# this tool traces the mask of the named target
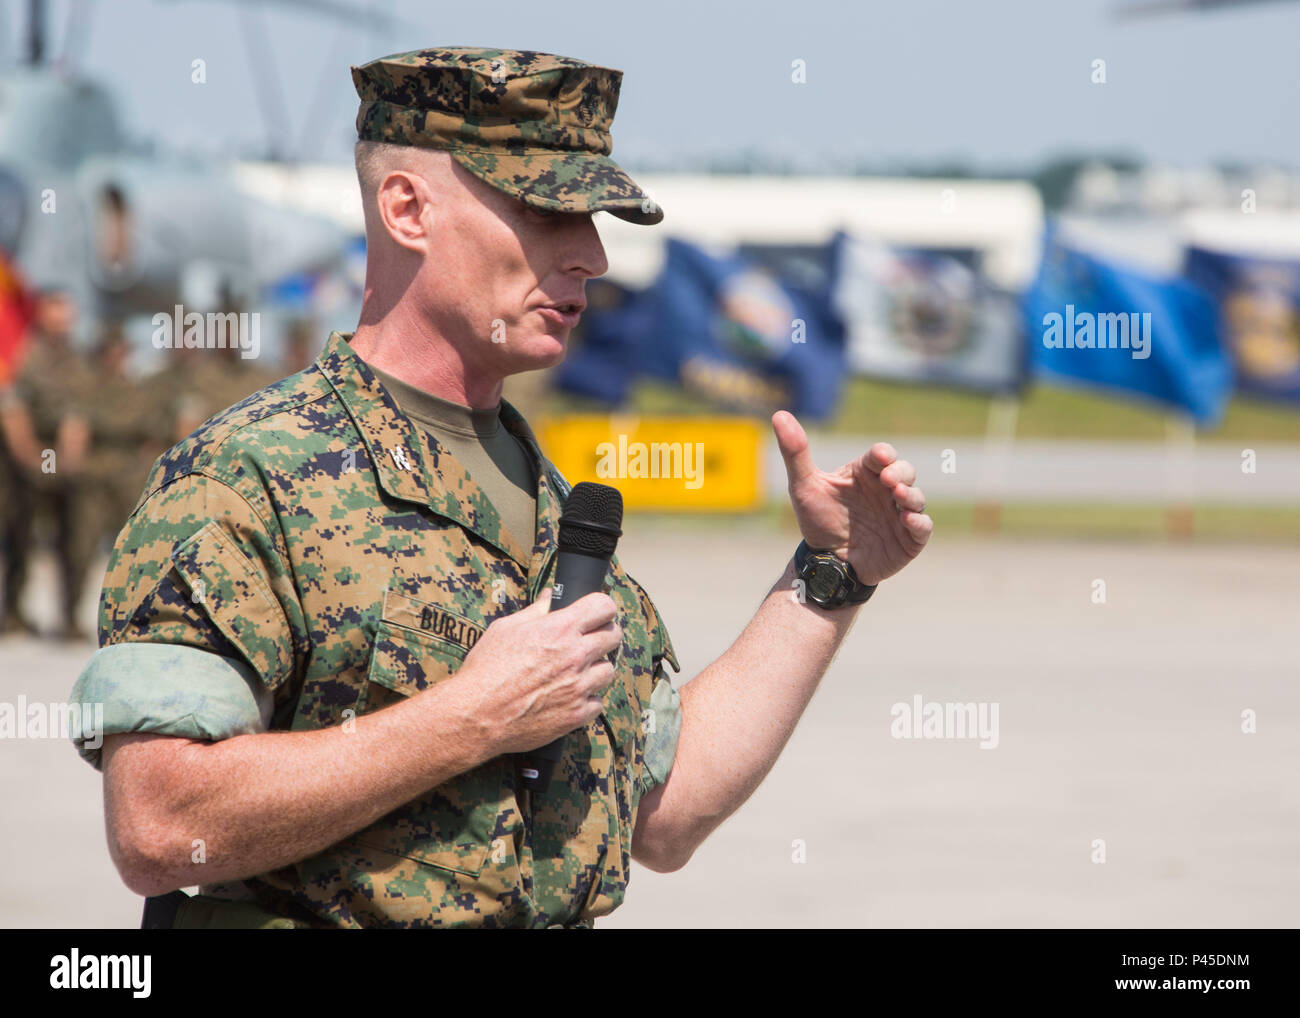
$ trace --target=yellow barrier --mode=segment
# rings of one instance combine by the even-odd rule
[[[762,502],[762,443],[765,426],[754,420],[739,417],[625,416],[580,415],[550,419],[541,426],[542,449],[570,482],[593,481],[618,487],[628,509],[694,512],[755,510]]]

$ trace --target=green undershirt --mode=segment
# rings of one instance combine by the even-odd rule
[[[394,398],[401,410],[427,431],[463,466],[497,511],[504,527],[530,552],[534,547],[536,532],[536,476],[531,460],[519,440],[501,423],[499,406],[488,409],[475,409],[435,396],[370,365],[370,369]]]

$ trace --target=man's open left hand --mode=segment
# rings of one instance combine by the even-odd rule
[[[807,435],[795,417],[787,411],[778,411],[771,420],[787,470],[791,500],[802,535],[811,548],[829,549],[852,565],[861,583],[874,585],[898,572],[920,553],[933,532],[933,521],[925,512],[925,495],[915,484],[916,470],[887,443],[876,443],[862,456],[832,472],[820,471],[812,460]]]

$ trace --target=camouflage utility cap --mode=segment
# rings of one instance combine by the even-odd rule
[[[663,212],[612,158],[611,126],[617,106],[622,72],[564,57],[536,52],[461,47],[420,50],[384,57],[351,69],[361,103],[357,118],[358,139],[447,150],[459,164],[491,186],[534,207],[557,212],[583,213],[603,210],[630,222],[651,225],[662,221]]]

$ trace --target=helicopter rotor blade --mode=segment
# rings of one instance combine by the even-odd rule
[[[297,8],[305,11],[336,18],[356,24],[366,24],[370,27],[385,30],[397,28],[404,24],[403,20],[368,8],[363,8],[343,0],[222,0],[224,2],[263,8],[273,5]],[[174,3],[180,0],[169,0]]]
[[[1294,0],[1134,0],[1115,9],[1114,14],[1118,20],[1133,20],[1175,13],[1199,13],[1282,2],[1294,2]]]

